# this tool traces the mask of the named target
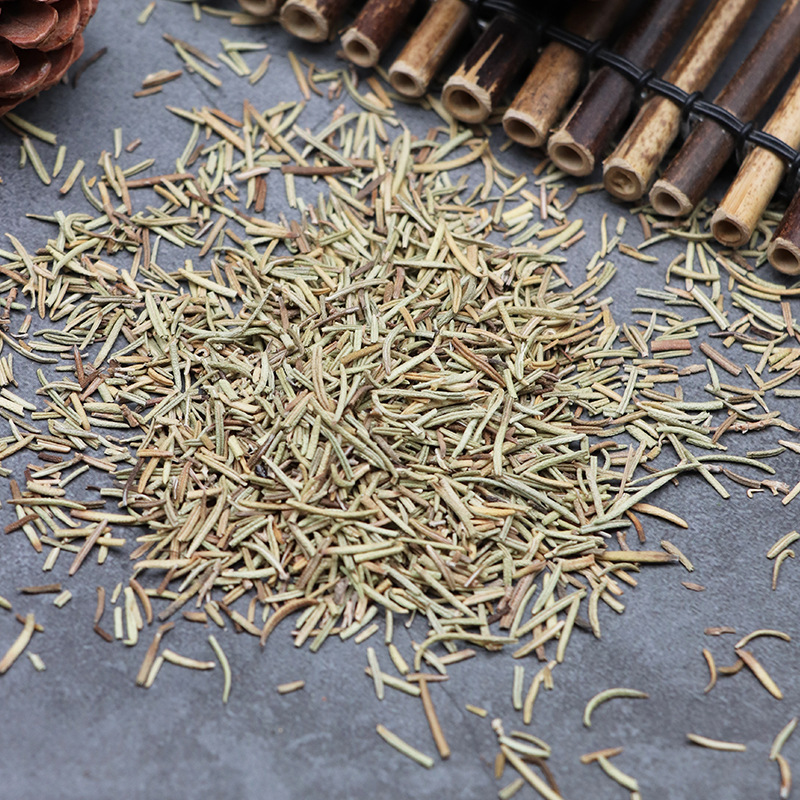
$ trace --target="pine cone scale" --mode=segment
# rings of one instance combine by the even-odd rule
[[[11,75],[5,78],[0,86],[0,99],[13,99],[22,98],[35,91],[46,81],[51,71],[51,62],[44,54],[37,51],[26,51],[21,54],[19,68]]]
[[[7,4],[0,19],[0,36],[19,48],[24,49],[34,49],[49,36],[57,25],[59,16],[57,11],[52,7],[43,3],[31,2]]]
[[[34,95],[55,85],[83,52],[82,32],[96,9],[98,0],[0,0],[0,116]]]
[[[19,58],[11,44],[0,40],[0,81],[7,76],[13,74],[19,67]]]
[[[58,18],[56,26],[45,40],[38,45],[38,49],[46,52],[58,49],[70,42],[80,29],[81,8],[78,0],[60,0],[54,7],[57,12]]]

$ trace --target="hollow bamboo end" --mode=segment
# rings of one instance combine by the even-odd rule
[[[548,155],[559,168],[566,172],[575,176],[587,176],[593,172],[595,165],[595,159],[593,153],[585,146],[577,142],[566,131],[558,131],[549,138],[547,146]]]
[[[280,23],[285,30],[293,35],[310,42],[322,42],[327,40],[330,32],[329,21],[316,9],[307,5],[300,0],[288,0],[281,9],[280,18]]]
[[[543,146],[546,140],[546,131],[541,130],[529,116],[514,109],[510,109],[504,116],[502,122],[505,131],[509,138],[525,146],[533,148]]]
[[[259,17],[268,17],[273,15],[277,10],[281,0],[238,0],[240,7],[247,13]]]
[[[459,76],[452,76],[447,82],[442,93],[442,101],[449,112],[458,119],[466,123],[475,124],[483,122],[490,116],[492,109],[492,104],[489,92],[482,87]]]
[[[359,66],[367,68],[375,66],[378,62],[381,54],[379,49],[371,39],[355,28],[350,28],[342,35],[341,40],[343,50],[346,57],[352,62]]]
[[[652,188],[649,195],[650,202],[657,213],[664,216],[675,217],[688,215],[692,211],[693,206],[687,195],[676,186],[668,181],[659,178]]]
[[[619,158],[610,158],[604,166],[603,182],[606,190],[615,197],[624,201],[634,201],[640,199],[645,192],[646,188],[643,178],[626,160]]]
[[[427,82],[421,74],[410,65],[404,62],[397,61],[389,68],[389,81],[393,88],[399,93],[408,97],[420,97],[424,95],[427,89]]]
[[[711,221],[711,227],[712,233],[717,241],[724,246],[735,248],[742,246],[748,242],[753,231],[737,217],[721,208],[718,208],[714,214]]]
[[[768,258],[771,265],[778,271],[788,275],[800,275],[800,246],[783,237],[776,237],[770,244],[767,251]]]

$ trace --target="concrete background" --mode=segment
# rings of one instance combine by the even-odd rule
[[[214,630],[233,667],[233,688],[228,706],[221,704],[222,671],[200,674],[166,665],[149,692],[133,686],[145,648],[103,643],[90,629],[98,584],[110,590],[130,573],[126,554],[111,555],[103,568],[89,561],[69,580],[65,557],[49,575],[21,533],[0,537],[0,591],[21,614],[33,610],[46,629],[30,644],[48,666],[38,674],[24,656],[0,681],[0,798],[258,798],[292,800],[309,797],[485,800],[513,778],[511,771],[498,783],[492,775],[497,743],[489,721],[500,716],[508,730],[525,728],[511,704],[512,660],[509,654],[484,654],[450,669],[450,682],[432,688],[434,701],[454,755],[428,772],[396,753],[375,735],[379,722],[428,753],[436,753],[419,701],[390,690],[381,704],[364,672],[367,645],[329,641],[316,656],[293,648],[288,624],[279,629],[263,652],[253,638]],[[555,671],[555,690],[539,695],[530,730],[553,745],[551,767],[567,800],[624,798],[627,793],[593,766],[580,765],[578,755],[606,746],[625,746],[615,765],[638,778],[645,798],[722,800],[778,797],[778,769],[766,758],[772,738],[800,708],[797,605],[800,595],[798,564],[786,561],[777,591],[770,591],[771,565],[764,554],[777,538],[797,526],[797,500],[787,507],[766,492],[748,499],[743,487],[727,484],[733,498],[725,502],[700,479],[687,477],[661,491],[656,502],[691,521],[687,532],[647,519],[648,547],[671,538],[697,565],[691,577],[679,566],[643,570],[638,588],[626,591],[623,616],[601,607],[602,641],[576,630],[565,663]],[[19,110],[24,117],[55,132],[68,149],[65,173],[79,156],[92,168],[102,149],[113,149],[112,128],[123,126],[125,143],[140,136],[144,144],[122,164],[156,156],[156,170],[169,172],[191,129],[163,107],[213,105],[236,115],[245,96],[261,107],[300,97],[284,56],[289,48],[316,61],[320,70],[337,64],[334,46],[311,47],[290,39],[279,27],[232,28],[226,20],[207,16],[195,23],[189,4],[160,0],[147,26],[135,24],[147,0],[103,0],[86,36],[86,56],[105,46],[109,52],[82,75],[77,87],[61,86]],[[219,37],[267,43],[273,56],[268,76],[254,88],[223,67],[220,91],[188,74],[154,97],[132,99],[147,73],[182,66],[161,33],[183,37],[212,55],[220,51]],[[0,226],[33,248],[44,245],[50,229],[23,214],[85,209],[78,188],[66,200],[41,184],[30,168],[18,170],[19,140],[0,128]],[[705,637],[704,627],[730,624],[740,635],[761,627],[784,629],[794,641],[760,640],[752,648],[785,692],[784,701],[774,700],[748,672],[721,681],[709,695],[702,694],[708,676],[700,648],[709,647],[721,665],[733,662],[732,637]],[[652,303],[635,299],[636,286],[663,287],[663,268],[678,250],[670,243],[655,251],[662,263],[648,266],[614,254],[620,272],[610,286],[617,321],[626,320],[626,309]],[[586,219],[587,238],[570,250],[566,273],[577,277],[598,245],[600,214],[608,211],[611,228],[624,210],[599,193],[586,196],[569,215]],[[598,709],[590,731],[580,724],[584,705],[597,691],[620,684],[648,691],[650,700],[619,700]],[[202,627],[183,622],[169,635],[168,646],[188,656],[213,658]],[[52,596],[22,597],[16,588],[60,579],[75,597],[63,610],[52,607]],[[726,75],[764,27],[779,3],[763,0],[740,46],[721,68]],[[716,753],[687,745],[687,731],[748,743],[746,753]],[[729,439],[730,453],[772,447],[779,438],[799,438],[778,429]],[[788,451],[770,462],[788,484],[800,480],[800,458]],[[316,97],[300,119],[303,125],[319,130],[334,106]],[[439,119],[411,106],[400,114],[415,133],[422,134]],[[37,384],[33,367],[16,358],[22,394],[32,397]],[[521,171],[529,170],[539,157],[513,147],[503,159]],[[0,652],[20,631],[10,614],[0,611]],[[280,697],[275,685],[298,677],[307,681],[304,691]],[[268,217],[281,210],[282,186],[270,183]],[[794,400],[775,405],[790,422],[800,423]],[[783,750],[790,763],[800,763],[800,740],[794,739]],[[425,632],[396,625],[398,645]],[[689,592],[680,582],[691,579],[707,587],[704,593]],[[635,245],[641,236],[634,220],[623,239]],[[485,720],[464,710],[467,702],[487,708]],[[37,142],[46,164],[52,165],[55,151]],[[705,399],[700,379],[689,386],[694,399]],[[0,509],[1,525],[14,518],[6,505]],[[389,658],[378,641],[379,659],[390,670]],[[29,456],[11,462],[20,475]],[[533,790],[526,786],[516,797],[532,798]],[[531,660],[525,686],[539,666]],[[75,497],[88,491],[76,480]],[[234,10],[232,0],[216,6]]]

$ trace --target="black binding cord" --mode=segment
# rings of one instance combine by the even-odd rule
[[[677,86],[661,78],[651,69],[644,69],[605,46],[603,40],[592,41],[567,31],[531,9],[542,4],[517,0],[466,0],[472,7],[477,19],[484,19],[500,13],[515,17],[537,33],[537,38],[551,39],[566,45],[580,53],[587,60],[587,68],[596,65],[607,66],[618,72],[634,85],[636,92],[651,91],[669,99],[681,108],[685,119],[691,115],[712,120],[734,136],[740,149],[753,145],[770,151],[786,162],[788,185],[794,186],[800,172],[800,153],[782,140],[755,127],[752,122],[744,122],[728,110],[705,99],[702,92],[689,93]]]

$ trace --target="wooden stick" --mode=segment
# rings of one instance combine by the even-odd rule
[[[663,96],[656,96],[647,101],[640,110],[631,126],[613,153],[604,163],[604,184],[607,191],[620,199],[630,201],[639,199],[648,189],[656,170],[679,131],[682,113],[681,107]],[[690,93],[703,90],[758,4],[758,0],[716,0],[708,9],[691,37],[666,74],[665,79]]]
[[[269,17],[276,13],[284,0],[238,0],[239,4],[244,11],[254,16],[263,17]]]
[[[398,57],[389,69],[389,78],[393,87],[401,94],[412,97],[420,97],[425,93],[430,82],[454,47],[469,23],[471,12],[469,5],[461,0],[436,0]]]
[[[571,174],[581,176],[590,174],[594,170],[596,160],[606,149],[611,138],[627,117],[634,95],[634,87],[621,75],[608,66],[597,71],[565,119],[548,140],[548,153],[558,167]],[[681,24],[695,4],[695,0],[655,0],[642,4],[642,9],[613,50],[645,69],[652,68],[677,34]]]
[[[726,246],[738,247],[748,242],[756,225],[778,186],[787,166],[780,157],[765,149],[756,147],[747,155],[736,176],[712,218],[711,229],[717,241]],[[795,78],[778,107],[764,128],[765,132],[772,134],[794,148],[800,146],[800,73]]]
[[[715,99],[715,103],[731,112],[744,122],[752,120],[761,109],[800,53],[800,0],[786,0],[768,28],[730,81]],[[705,119],[695,127],[661,178],[656,181],[650,193],[651,204],[660,215],[677,216],[688,214],[704,196],[716,176],[733,153],[736,142],[733,135],[711,119]]]
[[[548,134],[568,102],[577,89],[583,69],[583,56],[576,51],[560,42],[551,42],[542,51],[534,68],[504,115],[502,123],[506,133],[512,139],[529,147],[541,147],[545,142]],[[564,22],[564,29],[592,41],[608,36],[628,0],[608,0],[604,3],[599,3],[595,0],[579,0]]]
[[[382,53],[394,38],[406,20],[414,5],[415,0],[368,0],[351,27],[343,34],[341,41],[345,55],[352,62],[363,67],[372,67],[377,64]]]
[[[497,15],[484,30],[454,74],[447,81],[442,92],[442,101],[449,112],[458,119],[473,124],[485,121],[520,67],[530,44],[527,40],[529,35],[524,29],[520,29],[519,22],[503,15]]]
[[[323,42],[329,38],[339,19],[351,0],[286,0],[281,10],[280,17],[280,23],[288,32],[302,39],[313,42]]]
[[[794,197],[775,232],[767,251],[768,258],[773,267],[783,273],[790,275],[800,275],[800,190]]]

